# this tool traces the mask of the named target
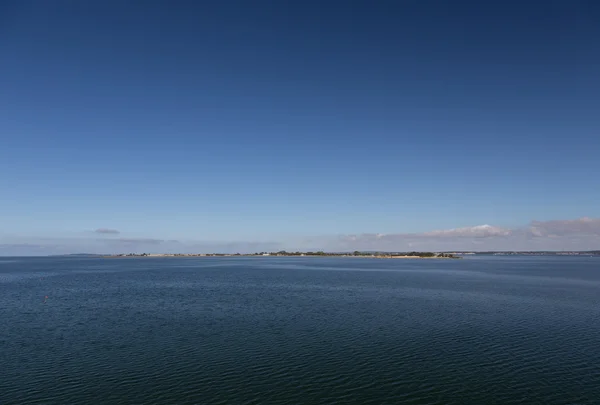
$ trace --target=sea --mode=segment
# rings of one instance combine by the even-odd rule
[[[0,258],[0,405],[53,404],[399,404],[426,405],[477,404],[600,405],[600,257],[522,256],[473,256],[460,260],[285,257],[117,258],[66,257]]]

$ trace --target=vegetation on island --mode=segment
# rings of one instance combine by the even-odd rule
[[[173,254],[163,254],[135,253],[111,255],[108,257],[202,257],[247,256],[267,256],[290,257],[350,257],[385,258],[460,258],[460,256],[450,253],[418,252],[364,252],[358,251],[350,252],[337,252],[312,251],[302,252],[298,251],[292,252],[282,250],[275,252],[259,252],[248,254],[235,253],[235,254],[216,253],[200,254],[187,253]]]
[[[355,251],[351,253],[343,252],[340,253],[319,251],[315,252],[307,251],[309,252],[289,252],[282,250],[274,253],[264,252],[255,253],[252,255],[287,256],[313,256],[336,257],[409,257],[432,258],[456,258],[459,256],[449,253],[419,252],[414,251],[412,252],[367,252]]]

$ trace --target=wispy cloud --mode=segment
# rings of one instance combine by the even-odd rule
[[[367,250],[404,251],[420,250],[425,251],[473,250],[483,251],[488,250],[593,250],[600,249],[600,218],[584,218],[543,221],[535,220],[522,226],[509,228],[491,225],[481,225],[426,231],[418,233],[368,233],[348,235],[315,236],[277,241],[188,241],[154,238],[116,237],[116,230],[98,229],[93,236],[74,237],[68,238],[0,237],[0,255],[60,254],[71,253],[205,253],[213,252],[226,253],[289,250],[316,250],[339,251]],[[112,235],[115,237],[106,237],[101,235]]]
[[[532,221],[529,228],[531,235],[537,237],[556,237],[573,235],[588,236],[600,236],[600,219],[584,217],[579,219],[569,220],[535,221]]]
[[[94,232],[98,234],[113,235],[121,234],[120,233],[120,231],[115,229],[105,228],[99,228],[94,231]]]
[[[106,241],[106,243],[110,243],[131,244],[137,244],[158,245],[164,243],[165,241],[161,239],[145,238],[121,238],[117,239],[114,239]],[[178,243],[178,241],[169,241],[171,242]]]
[[[579,249],[583,250],[600,248],[600,219],[584,218],[568,220],[534,221],[522,227],[510,228],[489,225],[485,225],[428,231],[419,233],[373,234],[342,235],[338,239],[338,249],[409,250],[415,249],[432,250],[547,250]]]
[[[254,242],[250,241],[210,242],[167,240],[152,238],[92,238],[88,237],[68,238],[51,238],[19,237],[12,240],[0,237],[0,256],[50,255],[74,253],[92,253],[97,254],[120,253],[240,253],[247,253],[259,251],[275,251],[283,249],[283,245],[277,242]]]
[[[450,238],[454,237],[467,238],[484,238],[508,236],[513,232],[509,229],[488,225],[486,224],[477,226],[457,228],[445,230],[437,230],[420,234],[417,236],[423,237],[427,237]]]
[[[512,234],[513,231],[509,229],[487,225],[480,225],[478,226],[457,228],[442,230],[436,230],[419,233],[374,234],[345,235],[341,236],[341,240],[351,242],[366,241],[375,242],[398,241],[414,240],[433,239],[472,238],[488,238],[508,236]]]

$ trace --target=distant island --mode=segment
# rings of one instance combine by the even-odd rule
[[[247,254],[237,253],[233,254],[219,253],[163,253],[159,254],[153,253],[135,253],[104,255],[103,257],[111,258],[118,257],[266,257],[274,256],[277,257],[357,257],[370,258],[393,259],[417,259],[421,258],[440,259],[460,259],[460,256],[452,253],[416,252],[363,252],[357,251],[349,253],[323,252],[325,251],[310,252],[288,252],[283,250],[276,252],[260,252]]]
[[[590,251],[480,251],[474,252],[470,251],[452,252],[452,254],[459,255],[489,255],[502,256],[506,255],[513,256],[600,256],[600,250],[592,250]]]
[[[85,257],[104,257],[108,258],[121,257],[230,257],[234,256],[249,257],[265,256],[286,257],[352,257],[375,258],[405,258],[409,259],[418,258],[445,258],[458,259],[464,256],[565,256],[600,257],[600,250],[582,251],[455,251],[433,252],[393,252],[371,251],[337,252],[312,251],[302,252],[297,251],[293,252],[288,252],[283,250],[276,252],[238,253],[131,253],[109,254],[81,253],[58,255],[56,256]]]

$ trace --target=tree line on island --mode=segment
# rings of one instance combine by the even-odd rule
[[[367,252],[355,251],[350,253],[344,252],[339,252],[341,253],[320,251],[314,252],[310,251],[306,252],[288,252],[284,250],[276,252],[262,252],[251,254],[257,256],[308,256],[341,257],[409,257],[432,258],[438,257],[443,258],[458,258],[458,256],[450,253],[418,252],[416,251],[408,252]]]
[[[247,254],[237,253],[166,253],[162,254],[144,253],[134,253],[109,255],[106,257],[196,257],[251,256],[282,256],[289,257],[302,256],[325,257],[361,257],[384,258],[401,258],[405,257],[426,258],[460,258],[460,256],[454,254],[448,253],[420,252],[363,252],[359,251],[349,252],[337,252],[312,251],[302,252],[298,251],[292,252],[283,250],[275,252],[260,252]]]

